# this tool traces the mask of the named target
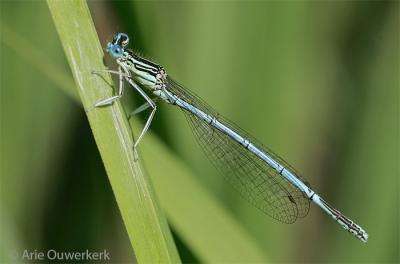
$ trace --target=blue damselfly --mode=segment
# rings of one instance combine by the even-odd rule
[[[128,35],[121,33],[117,33],[106,49],[110,56],[115,59],[118,65],[118,71],[104,70],[95,72],[107,72],[119,75],[119,94],[96,103],[96,107],[108,105],[122,97],[124,90],[124,82],[127,81],[147,102],[137,109],[136,113],[150,107],[152,110],[141,133],[134,144],[134,148],[136,148],[149,127],[156,111],[156,103],[142,90],[141,86],[166,103],[180,107],[183,111],[200,145],[215,166],[225,174],[226,178],[241,195],[256,207],[275,219],[285,223],[294,223],[298,217],[305,217],[308,213],[311,201],[321,208],[345,229],[365,243],[369,235],[359,226],[327,203],[317,194],[313,191],[307,181],[293,168],[281,158],[236,125],[220,115],[202,100],[169,77],[162,66],[143,58],[126,48],[129,41]]]

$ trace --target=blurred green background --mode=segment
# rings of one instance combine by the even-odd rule
[[[327,201],[364,227],[370,235],[369,243],[364,244],[347,234],[318,208],[312,205],[308,216],[291,225],[281,224],[264,215],[240,198],[224,181],[204,156],[195,141],[181,111],[161,103],[151,129],[172,152],[190,168],[197,181],[222,202],[232,216],[256,243],[271,263],[319,262],[330,263],[399,263],[399,37],[399,5],[397,1],[248,1],[204,1],[169,2],[161,1],[116,2],[90,1],[89,5],[101,42],[105,44],[117,30],[131,35],[131,47],[164,66],[171,76],[188,87],[224,115],[245,129],[296,167]],[[0,250],[0,262],[10,262],[10,252],[21,249],[100,250],[107,248],[111,253],[113,262],[131,262],[135,259],[105,172],[84,113],[74,95],[72,77],[45,1],[1,1],[1,41],[0,56],[1,99]],[[186,237],[177,222],[169,221],[182,262],[202,262],[207,257],[190,246],[195,237]],[[132,91],[123,99],[128,111],[140,102]],[[149,172],[159,164],[144,154],[143,159]],[[194,209],[207,214],[207,205]],[[66,74],[58,77],[55,68]],[[206,234],[211,242],[214,238],[211,233]],[[190,202],[191,197],[181,197]]]

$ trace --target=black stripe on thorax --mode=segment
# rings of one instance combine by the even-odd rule
[[[139,70],[147,73],[155,77],[157,76],[158,71],[156,71],[152,68],[148,68],[142,65],[135,63],[134,62],[135,67]]]
[[[151,61],[141,57],[137,55],[131,50],[128,49],[127,51],[132,58],[138,61],[147,65],[149,65],[149,67],[153,67],[153,68],[158,70],[162,67],[161,66]]]

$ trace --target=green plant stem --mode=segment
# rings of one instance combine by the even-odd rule
[[[150,181],[143,172],[141,165],[136,160],[132,149],[133,143],[132,135],[124,112],[119,101],[108,107],[96,108],[93,106],[97,101],[112,96],[112,90],[106,83],[112,83],[109,74],[104,74],[104,79],[90,73],[94,70],[105,68],[102,59],[104,55],[87,6],[86,1],[48,0],[49,7],[74,77],[82,103],[88,118],[92,131],[103,161],[123,219],[138,262],[143,263],[176,263],[180,261],[177,251],[164,215],[157,202]]]

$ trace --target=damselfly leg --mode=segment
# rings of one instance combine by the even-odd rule
[[[118,71],[108,70],[109,69],[93,71],[92,73],[96,73],[107,72],[113,74],[115,74],[119,76],[119,90],[118,95],[110,97],[100,101],[95,104],[95,107],[105,106],[109,105],[115,101],[116,100],[122,97],[124,92],[124,77],[126,78],[130,77],[129,73],[125,73],[125,74],[122,72],[121,67],[118,67]]]
[[[152,106],[150,105],[147,101],[140,106],[135,109],[128,115],[128,119],[135,115],[136,115],[146,110],[150,107]],[[155,102],[157,101],[157,98],[152,98],[152,101]]]
[[[134,144],[134,148],[135,150],[139,143],[140,142],[150,126],[151,123],[155,114],[157,108],[155,103],[132,79],[128,78],[125,79],[140,93],[140,94],[149,104],[152,109],[152,110],[147,120],[143,129]]]
[[[118,67],[118,71],[110,70],[107,69],[94,71],[91,73],[96,73],[107,72],[113,74],[119,75],[119,90],[118,95],[107,98],[96,103],[94,107],[99,107],[109,105],[115,101],[115,100],[119,99],[123,96],[124,90],[124,83],[125,79],[146,101],[146,104],[138,108],[134,112],[138,113],[150,107],[153,108],[146,122],[144,127],[138,137],[134,144],[133,148],[135,150],[149,128],[155,114],[157,108],[155,102],[135,83],[132,79],[132,77],[128,70],[121,65]],[[130,113],[129,117],[132,115]]]

